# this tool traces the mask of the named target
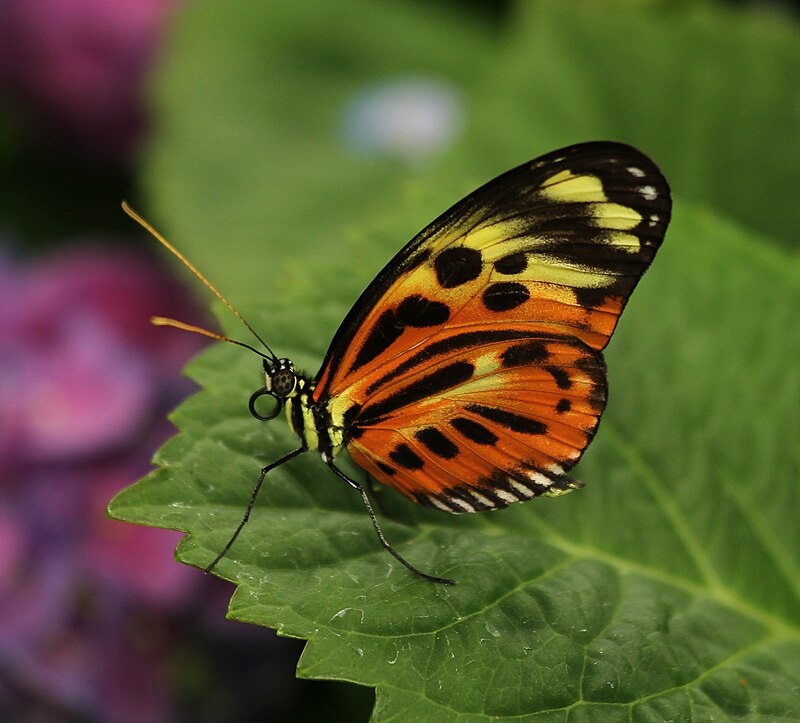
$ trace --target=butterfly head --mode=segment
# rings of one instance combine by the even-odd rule
[[[265,385],[251,396],[249,403],[250,412],[256,418],[263,421],[267,421],[276,417],[280,414],[285,404],[286,399],[290,397],[295,393],[297,386],[297,377],[291,360],[284,358],[269,359],[264,357],[263,364],[265,376]],[[272,404],[269,411],[265,412],[257,407],[260,400],[266,396],[272,397]]]

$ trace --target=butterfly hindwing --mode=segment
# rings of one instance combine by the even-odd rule
[[[670,218],[669,188],[654,163],[638,151],[622,144],[600,142],[573,146],[533,160],[492,180],[451,208],[408,243],[366,289],[338,330],[316,380],[313,401],[328,408],[332,425],[340,430],[352,457],[380,480],[417,500],[457,511],[504,506],[515,499],[568,490],[574,484],[562,473],[573,466],[590,440],[605,404],[606,386],[601,350],[606,346],[628,298],[657,251]]]
[[[462,348],[454,355],[434,355],[386,385],[379,385],[359,411],[356,423],[350,428],[348,448],[353,459],[381,481],[396,488],[418,502],[455,512],[497,508],[541,494],[560,494],[578,485],[566,475],[594,434],[606,397],[605,372],[601,355],[584,344],[568,338],[517,337]]]

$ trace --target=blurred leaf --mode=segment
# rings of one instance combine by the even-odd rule
[[[564,499],[535,501],[503,512],[457,517],[418,508],[387,489],[382,495],[384,531],[401,552],[424,569],[459,581],[453,589],[415,579],[379,547],[360,500],[310,454],[272,473],[246,530],[217,571],[238,584],[230,615],[310,641],[298,667],[301,676],[344,680],[377,687],[374,720],[623,720],[800,719],[800,569],[800,528],[795,524],[798,471],[800,368],[800,330],[794,320],[800,299],[800,275],[785,257],[710,214],[678,203],[674,223],[659,257],[636,293],[609,354],[611,402],[597,439],[579,470],[588,488]],[[180,560],[202,567],[215,556],[240,518],[259,468],[296,444],[283,423],[260,424],[248,416],[246,401],[259,382],[259,362],[238,349],[216,346],[193,363],[190,374],[205,388],[173,414],[181,433],[158,452],[159,471],[115,498],[110,510],[116,518],[189,532],[177,551]],[[272,345],[311,370],[325,351],[332,317],[342,316],[349,301],[324,309],[287,289],[280,305],[255,314],[256,325],[269,327]],[[338,267],[320,263],[305,269],[317,282],[318,297],[340,300]],[[373,228],[369,238],[389,239],[393,219]],[[432,177],[429,195],[442,194]]]
[[[540,0],[518,3],[516,17],[510,21],[511,37],[486,70],[479,96],[486,111],[476,115],[476,131],[464,140],[464,149],[480,148],[486,175],[493,175],[529,156],[583,140],[621,140],[639,146],[655,158],[679,195],[703,200],[793,248],[800,246],[800,207],[788,190],[800,187],[800,28],[794,16],[737,10],[712,3],[582,3]]]
[[[452,82],[457,88],[472,82],[491,44],[490,31],[471,16],[428,3],[376,3],[365,0],[330,0],[298,3],[291,0],[213,0],[188,6],[164,61],[153,98],[158,124],[144,181],[157,213],[147,213],[204,268],[210,270],[222,289],[236,289],[237,298],[260,298],[270,293],[276,267],[289,257],[335,257],[341,253],[342,227],[358,227],[371,198],[386,198],[397,192],[399,180],[415,171],[381,158],[356,155],[345,145],[342,129],[347,104],[365,87],[397,77],[430,77]]]

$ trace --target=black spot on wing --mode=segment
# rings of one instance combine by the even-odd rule
[[[387,349],[402,335],[404,328],[398,320],[394,308],[385,311],[380,315],[357,354],[350,371],[356,370],[374,359]]]
[[[414,470],[421,469],[424,465],[423,461],[406,443],[400,443],[388,456],[397,464],[405,469]]]
[[[498,437],[483,425],[468,418],[462,417],[458,417],[451,420],[450,424],[467,439],[481,445],[493,445],[498,441]]]
[[[377,461],[377,465],[386,475],[392,476],[396,474],[396,470],[389,465],[381,461]]]
[[[416,432],[415,437],[430,451],[437,456],[444,459],[452,459],[458,454],[459,450],[458,446],[437,429],[433,427],[427,427]]]
[[[466,405],[466,409],[490,421],[494,422],[511,431],[525,434],[536,435],[540,435],[547,432],[547,426],[543,423],[525,416],[494,407],[475,404]]]
[[[396,309],[388,309],[380,315],[357,354],[350,371],[356,370],[376,358],[393,344],[403,333],[407,327],[419,328],[440,325],[448,320],[450,313],[449,307],[444,303],[427,299],[420,295],[411,295],[401,301]]]
[[[571,410],[571,403],[569,399],[563,398],[556,404],[556,413],[562,414],[566,412]]]
[[[450,309],[446,304],[433,300],[427,299],[420,295],[413,295],[404,299],[397,308],[397,320],[400,325],[421,328],[435,326],[443,324],[449,319]]]
[[[553,377],[558,388],[564,390],[571,388],[572,384],[569,374],[565,369],[555,366],[547,366],[543,368]]]
[[[546,343],[543,340],[536,339],[509,346],[500,356],[502,366],[507,368],[511,367],[524,366],[544,363],[550,356]]]
[[[380,401],[365,406],[360,419],[360,424],[367,424],[394,412],[401,408],[440,393],[465,382],[471,378],[475,369],[471,363],[464,361],[457,361],[441,368],[403,387]]]
[[[497,272],[504,275],[512,275],[522,273],[527,267],[528,263],[527,254],[524,252],[518,252],[503,257],[494,262],[494,267]]]
[[[607,298],[613,291],[611,287],[585,288],[577,287],[573,287],[573,291],[575,295],[577,303],[586,309],[596,308],[600,307],[605,303]]]
[[[486,288],[483,294],[483,303],[486,309],[496,312],[508,311],[519,306],[529,299],[530,294],[528,288],[523,284],[516,282],[497,282]]]
[[[479,250],[460,246],[446,248],[434,259],[434,267],[439,284],[444,288],[455,288],[475,279],[480,275],[483,265],[482,255]]]

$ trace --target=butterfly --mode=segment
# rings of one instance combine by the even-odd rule
[[[300,445],[262,469],[241,522],[208,571],[226,554],[246,524],[264,479],[271,470],[308,451],[317,451],[325,465],[361,494],[381,544],[401,563],[421,578],[450,585],[455,581],[424,573],[403,558],[385,539],[365,488],[335,464],[342,450],[375,479],[420,504],[455,514],[497,509],[541,495],[563,495],[583,485],[568,475],[594,436],[607,400],[606,368],[602,353],[632,292],[659,249],[671,217],[669,186],[654,162],[631,146],[613,142],[588,142],[561,149],[514,168],[483,185],[433,221],[393,257],[356,301],[334,336],[319,372],[313,378],[295,369],[290,359],[278,357],[232,306],[195,267],[124,203],[125,210],[172,251],[228,306],[262,344],[265,350],[171,319],[154,317],[155,324],[173,326],[244,346],[261,356],[266,383],[250,398],[249,409],[257,419],[268,420],[283,412]],[[263,396],[274,404],[270,412],[259,411]]]

